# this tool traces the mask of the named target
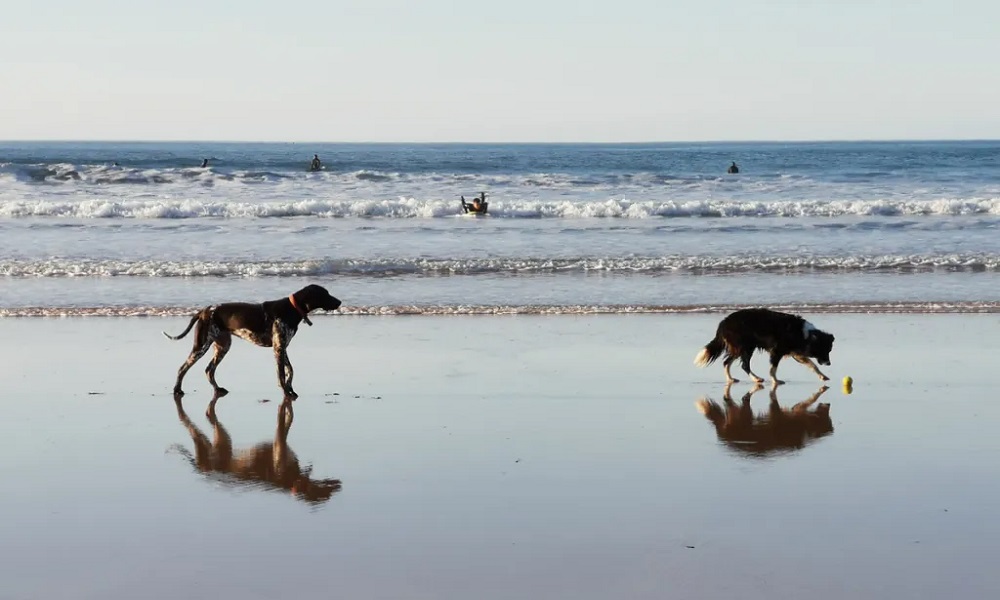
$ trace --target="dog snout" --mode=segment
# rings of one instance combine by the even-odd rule
[[[824,366],[829,366],[831,365],[831,361],[828,359],[820,361],[820,364]]]

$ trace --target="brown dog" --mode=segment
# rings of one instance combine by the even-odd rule
[[[191,436],[195,449],[193,456],[184,446],[178,445],[171,447],[185,457],[198,472],[235,487],[264,487],[280,491],[290,492],[295,498],[314,505],[322,504],[341,489],[341,481],[336,479],[315,479],[311,477],[311,466],[301,467],[295,452],[289,447],[287,439],[294,417],[290,400],[283,401],[278,411],[277,427],[273,441],[260,443],[251,448],[234,450],[231,437],[216,417],[214,397],[205,415],[214,429],[214,437],[212,441],[195,425],[185,413],[180,399],[175,397],[178,417]]]
[[[286,397],[297,398],[292,386],[293,370],[287,355],[287,346],[296,333],[300,321],[312,326],[308,312],[319,309],[330,311],[338,309],[342,302],[328,293],[326,289],[318,285],[310,285],[284,298],[259,304],[241,303],[228,303],[207,307],[192,317],[186,329],[180,335],[172,336],[163,331],[166,337],[175,340],[181,339],[197,324],[193,349],[179,369],[173,391],[176,396],[183,395],[182,381],[186,373],[214,344],[215,354],[205,371],[217,397],[227,394],[227,390],[218,386],[215,380],[215,371],[230,348],[233,335],[260,346],[272,347],[276,358],[279,384]]]

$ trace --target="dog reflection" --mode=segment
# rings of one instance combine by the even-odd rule
[[[758,384],[743,396],[739,405],[733,401],[730,392],[731,385],[726,385],[723,395],[724,407],[707,398],[699,400],[696,404],[697,408],[715,427],[718,438],[733,450],[752,456],[762,457],[771,454],[801,449],[815,440],[833,433],[833,425],[829,413],[831,405],[821,402],[813,411],[808,409],[830,388],[823,386],[806,400],[786,409],[779,405],[775,386],[770,389],[770,404],[767,413],[754,415],[751,406],[751,395],[764,388]]]
[[[263,442],[251,448],[234,450],[230,435],[216,417],[215,408],[216,398],[210,403],[206,415],[214,430],[214,440],[210,442],[208,438],[187,416],[179,398],[175,398],[179,419],[191,435],[195,448],[194,456],[184,447],[178,444],[173,447],[188,460],[197,471],[224,484],[236,487],[253,486],[288,491],[301,501],[315,505],[322,504],[342,488],[339,479],[311,479],[311,465],[301,469],[297,456],[288,445],[287,438],[294,417],[291,402],[286,400],[279,408],[277,418],[277,428],[273,442]]]

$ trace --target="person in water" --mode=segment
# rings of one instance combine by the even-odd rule
[[[461,200],[463,208],[467,213],[481,213],[485,214],[487,210],[486,193],[482,191],[479,196],[474,198],[470,205],[462,195]]]
[[[314,154],[314,156],[310,164],[310,171],[316,171],[321,170],[322,164],[318,156],[318,154]]]
[[[735,162],[734,160],[728,168],[727,172],[730,174],[738,174],[739,172],[739,168]]]
[[[209,165],[209,160],[208,158],[204,158],[202,164],[201,163],[201,168],[207,168]]]

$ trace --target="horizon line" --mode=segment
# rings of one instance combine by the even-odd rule
[[[857,143],[930,143],[953,142],[1000,142],[1000,138],[943,138],[866,138],[792,139],[714,139],[692,140],[600,141],[422,141],[389,141],[355,140],[323,141],[319,140],[217,139],[143,139],[97,138],[22,138],[0,139],[0,143],[138,143],[161,144],[190,144],[194,143],[213,144],[309,144],[332,145],[342,144],[371,145],[644,145],[669,144],[790,144]]]

